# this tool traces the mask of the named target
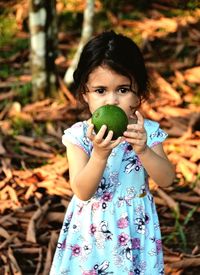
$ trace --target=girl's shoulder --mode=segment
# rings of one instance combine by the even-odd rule
[[[72,125],[66,129],[64,131],[64,136],[63,134],[62,139],[66,139],[64,138],[67,137],[69,135],[73,135],[78,136],[76,135],[80,136],[84,135],[85,131],[88,131],[86,130],[87,126],[86,128],[87,124],[86,124],[87,122],[85,121],[80,121],[82,122],[77,122]]]
[[[162,142],[166,139],[168,135],[164,130],[160,128],[160,124],[158,122],[147,119],[145,119],[144,122],[144,127],[147,133],[147,145],[151,147],[152,147]]]
[[[88,122],[86,121],[80,121],[82,122],[77,122],[70,127],[65,130],[64,129],[64,133],[62,137],[62,143],[67,147],[68,142],[78,146],[82,149],[88,154],[90,154],[91,147],[91,143],[89,139],[87,137]]]

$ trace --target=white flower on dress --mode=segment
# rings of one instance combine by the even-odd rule
[[[83,253],[87,254],[87,255],[91,253],[92,249],[92,245],[88,242],[86,240],[83,244]]]
[[[126,196],[120,196],[118,197],[117,206],[120,207],[124,206],[125,203],[127,206],[131,206],[132,205],[132,201],[135,195],[133,194],[129,194]]]
[[[120,255],[118,249],[119,248],[114,248],[113,251],[112,255],[113,253],[114,264],[119,267],[124,265],[125,261],[125,257],[124,259],[123,255]]]
[[[111,240],[112,240],[112,235],[113,235],[109,229],[108,228],[108,222],[104,221],[100,221],[102,222],[100,223],[97,230],[94,234],[95,240],[96,240],[96,244],[98,248],[104,248],[105,246],[105,242]]]
[[[151,256],[153,256],[157,255],[157,252],[155,248],[153,248],[147,253]]]
[[[80,231],[81,227],[79,222],[74,223],[71,227],[71,231],[72,233],[76,233]]]
[[[131,187],[126,189],[128,194],[135,194],[135,190],[134,187]]]
[[[135,208],[135,212],[137,216],[140,216],[142,212],[143,214],[144,210],[144,206],[141,204],[139,205]]]
[[[154,226],[155,230],[160,230],[160,226],[159,223],[154,223]]]
[[[88,255],[92,252],[92,246],[89,242],[85,241],[84,240],[82,247],[81,261],[86,261],[88,259]]]
[[[135,219],[136,231],[140,234],[145,234],[145,223],[143,219],[141,218],[137,218]]]
[[[96,245],[98,249],[102,249],[105,248],[105,240],[106,240],[103,232],[97,231],[96,233],[95,231],[94,238],[95,236]]]

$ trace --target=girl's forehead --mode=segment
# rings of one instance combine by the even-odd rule
[[[120,72],[117,72],[111,68],[105,65],[101,65],[93,69],[89,75],[88,78],[87,84],[96,86],[104,84],[108,84],[112,82],[113,84],[113,82],[117,85],[128,85],[135,86],[136,84],[135,80],[134,79],[127,76],[119,73]]]
[[[130,82],[130,79],[126,76],[115,71],[107,66],[98,66],[89,74],[88,79],[89,82],[94,81],[103,80],[107,81],[106,80],[114,78],[120,80],[118,79],[125,81],[125,80],[129,82]]]
[[[100,65],[94,68],[90,73],[91,74],[95,74],[111,72],[116,74],[118,73],[114,71],[116,70],[114,70],[107,65],[101,64],[103,65]]]

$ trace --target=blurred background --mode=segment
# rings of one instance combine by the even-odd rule
[[[141,106],[145,117],[159,122],[169,135],[164,147],[176,170],[176,179],[171,187],[162,189],[150,180],[150,187],[154,195],[160,220],[163,242],[166,274],[191,274],[196,275],[200,274],[200,237],[199,233],[200,221],[199,215],[200,211],[200,46],[200,4],[198,0],[129,0],[125,1],[111,0],[51,0],[47,1],[1,0],[0,5],[0,275],[48,275],[57,240],[65,212],[72,195],[69,182],[68,168],[65,149],[61,142],[61,138],[63,131],[77,121],[86,119],[87,115],[82,106],[76,99],[73,88],[72,75],[83,46],[92,36],[109,29],[125,34],[134,40],[142,50],[151,82],[151,98]]]

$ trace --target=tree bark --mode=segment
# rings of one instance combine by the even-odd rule
[[[88,41],[91,37],[93,32],[93,26],[94,6],[94,0],[87,0],[86,3],[86,7],[84,13],[83,22],[83,26],[82,30],[81,39],[76,52],[70,66],[69,67],[66,72],[64,77],[64,81],[68,87],[69,86],[73,83],[73,76],[74,70],[75,70],[79,60],[80,56],[81,53],[84,46]]]
[[[57,35],[56,12],[56,5],[55,0],[51,0],[47,1],[43,0],[29,0],[29,15],[30,37],[31,51],[30,58],[31,62],[32,80],[32,95],[33,101],[44,99],[47,96],[53,96],[55,91],[56,80],[55,65],[55,58],[57,46]]]

